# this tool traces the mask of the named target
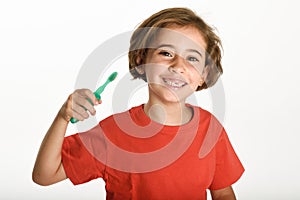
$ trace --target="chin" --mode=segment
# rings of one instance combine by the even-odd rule
[[[186,98],[187,97],[178,94],[178,93],[171,91],[167,91],[162,94],[160,94],[160,98],[161,97],[163,101],[171,103],[177,103],[184,102]]]
[[[154,97],[160,99],[160,101],[164,102],[175,103],[184,102],[189,95],[191,95],[191,91],[181,90],[173,90],[169,88],[164,86],[152,85],[152,87],[148,88],[151,90],[150,93],[151,96],[151,92]]]

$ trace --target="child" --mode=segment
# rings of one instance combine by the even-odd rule
[[[127,111],[113,115],[101,121],[97,126],[86,132],[64,137],[71,116],[81,121],[96,113],[95,108],[87,99],[91,100],[96,107],[100,103],[89,89],[80,89],[71,94],[60,110],[42,142],[33,171],[33,181],[41,185],[50,185],[68,178],[75,184],[81,184],[97,178],[102,178],[106,184],[107,199],[206,199],[206,189],[210,190],[212,199],[236,199],[231,185],[238,180],[244,171],[243,167],[233,149],[222,125],[207,111],[195,106],[185,103],[186,99],[195,92],[212,86],[222,73],[221,60],[221,43],[218,37],[208,25],[191,10],[184,8],[171,8],[160,11],[146,19],[133,34],[130,42],[129,63],[130,71],[134,78],[141,78],[148,82],[149,98],[147,103],[134,107]]]

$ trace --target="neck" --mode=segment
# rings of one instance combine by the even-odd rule
[[[157,102],[151,101],[149,98],[149,100],[144,106],[144,110],[147,116],[152,120],[157,122],[161,124],[175,126],[182,125],[189,122],[192,119],[193,113],[192,109],[190,107],[186,106],[184,102],[166,102],[168,103],[162,102]]]

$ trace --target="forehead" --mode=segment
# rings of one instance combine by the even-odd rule
[[[181,49],[194,49],[202,51],[206,50],[207,45],[204,38],[201,33],[197,28],[190,26],[186,27],[170,26],[172,27],[163,28],[159,28],[155,36],[151,46],[153,45],[154,48],[163,44],[171,44],[171,45]]]

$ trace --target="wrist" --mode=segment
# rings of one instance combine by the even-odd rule
[[[59,111],[56,117],[58,119],[56,120],[67,122],[65,123],[69,123],[69,122],[71,118],[71,117],[66,114],[66,112],[64,112],[65,108],[64,110],[64,105]]]

